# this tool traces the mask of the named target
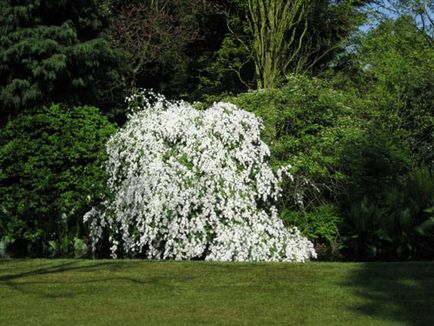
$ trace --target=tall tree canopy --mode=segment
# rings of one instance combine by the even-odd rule
[[[410,16],[405,15],[396,19],[386,19],[356,42],[353,46],[358,50],[354,53],[349,53],[349,59],[342,71],[344,77],[342,81],[338,74],[335,78],[340,86],[357,89],[360,94],[371,98],[375,101],[380,119],[379,125],[389,128],[394,131],[399,130],[410,142],[414,156],[418,164],[434,167],[434,156],[433,152],[434,130],[434,51],[428,34],[420,28],[415,20]]]
[[[225,3],[221,10],[227,17],[226,36],[219,50],[206,59],[201,74],[201,86],[205,91],[218,93],[224,91],[240,90],[248,88],[268,88],[278,86],[289,72],[319,74],[343,47],[343,43],[352,32],[363,22],[364,14],[358,9],[370,0],[344,0],[340,1],[322,0],[297,1],[253,0],[248,1],[238,0],[230,0]]]
[[[126,63],[128,69],[122,79],[123,86],[132,89],[139,87],[152,88],[168,95],[178,95],[194,90],[195,76],[194,67],[198,53],[216,46],[208,42],[208,35],[223,27],[213,23],[217,1],[213,0],[135,0],[131,1],[121,0],[109,0],[110,8],[113,18],[110,30],[110,36],[115,46],[128,54]],[[213,39],[213,43],[219,44],[218,40]]]
[[[271,88],[275,86],[282,72],[287,71],[289,67],[298,54],[302,47],[304,37],[307,31],[308,19],[307,11],[310,1],[300,0],[287,0],[283,1],[279,0],[249,0],[247,7],[247,18],[248,24],[247,30],[251,37],[250,46],[255,67],[256,82],[258,88]],[[302,29],[297,38],[296,31]]]
[[[412,17],[419,32],[423,34],[432,47],[434,44],[434,0],[373,0],[371,2],[370,11],[380,18],[380,20],[391,16],[394,17],[398,17],[405,16]]]

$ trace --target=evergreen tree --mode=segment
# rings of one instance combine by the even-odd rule
[[[41,0],[0,0],[0,81],[0,118],[3,123],[20,112],[26,110],[30,110],[36,106],[53,102],[62,102],[74,105],[81,104],[93,104],[107,109],[111,104],[110,96],[113,92],[112,81],[118,78],[122,52],[113,49],[104,34],[109,18],[101,2],[94,0],[82,0],[78,1],[68,0],[57,1]]]

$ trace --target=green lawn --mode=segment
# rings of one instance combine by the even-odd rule
[[[86,324],[109,325],[193,325],[222,325],[290,325],[385,325],[389,324],[422,325],[434,325],[434,263],[339,263],[267,264],[185,262],[154,262],[134,260],[109,261],[73,260],[0,260],[0,325],[81,325]]]

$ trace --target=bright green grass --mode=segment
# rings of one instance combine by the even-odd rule
[[[434,325],[434,263],[368,263],[247,264],[231,263],[177,262],[154,262],[133,260],[115,261],[55,260],[0,260],[0,325],[81,325],[85,324],[108,325],[222,325],[385,325],[389,324],[422,325]]]

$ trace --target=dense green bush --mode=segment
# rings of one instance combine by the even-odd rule
[[[396,19],[387,19],[356,41],[354,45],[356,51],[349,55],[347,66],[342,73],[334,74],[334,84],[354,92],[376,104],[370,108],[366,121],[369,127],[360,134],[347,140],[341,150],[339,165],[347,180],[339,204],[346,218],[341,230],[347,246],[347,256],[351,259],[398,259],[433,258],[433,241],[428,212],[423,211],[432,206],[425,198],[432,198],[432,173],[434,166],[433,146],[434,138],[434,75],[433,71],[434,53],[430,37],[410,16],[403,16]]]
[[[431,201],[417,202],[422,198],[431,197],[431,190],[423,181],[432,182],[431,174],[428,169],[418,170],[414,168],[421,162],[415,153],[411,135],[397,124],[400,120],[395,117],[385,118],[385,101],[377,101],[376,97],[361,98],[356,92],[335,90],[325,81],[299,76],[291,76],[285,87],[242,94],[230,100],[262,117],[265,125],[264,138],[271,148],[271,162],[275,168],[290,163],[295,179],[284,184],[285,193],[297,196],[284,196],[278,206],[287,225],[297,225],[304,234],[315,241],[319,256],[336,258],[338,250],[343,249],[347,259],[400,259],[422,257],[432,257],[429,211]]]
[[[348,248],[351,252],[351,259],[379,258],[384,259],[433,259],[434,252],[434,174],[426,168],[416,168],[400,183],[396,181],[384,188],[379,190],[372,196],[365,196],[351,204],[345,233],[348,237]]]
[[[69,108],[56,105],[35,110],[32,114],[23,114],[12,120],[0,131],[0,204],[0,237],[3,243],[8,243],[11,250],[21,254],[29,253],[39,255],[43,253],[59,254],[69,254],[74,247],[83,249],[79,241],[83,231],[81,219],[84,213],[99,199],[105,188],[105,175],[101,166],[105,156],[104,145],[109,135],[113,133],[115,128],[100,114],[98,109],[91,107],[81,107]]]
[[[405,177],[415,163],[414,162],[408,141],[397,136],[380,129],[380,126],[372,126],[344,140],[339,148],[338,163],[338,168],[345,177],[345,187],[340,200],[343,205],[357,201],[366,196],[370,198],[379,199],[385,190]],[[368,120],[365,124],[369,124]]]
[[[288,78],[286,86],[281,88],[257,91],[242,94],[229,100],[241,107],[254,113],[263,118],[265,126],[263,137],[271,149],[271,162],[274,167],[278,167],[288,164],[292,165],[291,171],[296,177],[295,182],[289,182],[286,186],[287,193],[298,193],[297,198],[285,198],[284,206],[288,207],[292,202],[296,202],[300,205],[320,204],[334,197],[341,187],[342,174],[337,169],[339,144],[351,135],[359,132],[362,123],[357,113],[364,104],[352,96],[332,89],[327,82],[302,76],[293,75]]]
[[[330,204],[326,204],[310,209],[301,211],[284,209],[281,214],[282,217],[285,224],[289,226],[297,226],[300,230],[302,234],[314,242],[315,248],[319,259],[336,259],[341,257],[339,252],[342,246],[342,240],[339,233],[339,229],[341,226],[343,220],[336,208]]]
[[[390,134],[399,135],[408,141],[413,157],[419,164],[434,167],[434,153],[433,149],[434,137],[434,48],[432,44],[432,37],[422,30],[412,18],[403,16],[396,20],[388,19],[384,21],[365,35],[357,39],[352,48],[358,50],[349,53],[347,59],[340,61],[336,66],[344,66],[341,72],[333,71],[330,77],[335,85],[358,93],[360,97],[368,98],[374,102],[372,118],[376,119],[378,124]]]
[[[265,127],[263,137],[270,147],[272,165],[276,168],[290,164],[294,179],[283,184],[283,195],[279,203],[282,218],[289,225],[297,225],[303,234],[314,241],[320,258],[325,259],[333,259],[338,258],[342,243],[339,231],[344,220],[340,215],[338,198],[345,189],[348,178],[339,164],[342,148],[348,139],[359,137],[365,128],[364,120],[369,108],[368,104],[347,93],[336,91],[325,81],[298,75],[291,75],[283,88],[249,92],[229,100],[263,118]]]

